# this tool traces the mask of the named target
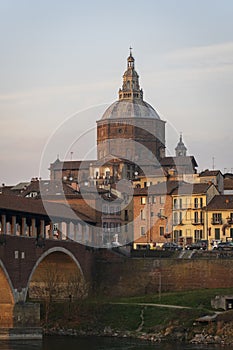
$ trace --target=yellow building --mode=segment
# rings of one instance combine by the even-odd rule
[[[208,240],[208,228],[207,223],[205,219],[205,209],[213,197],[220,195],[214,184],[200,183],[191,184],[185,183],[180,183],[179,187],[173,192],[172,196],[173,200],[172,199],[173,209],[172,207],[173,215],[173,241],[183,246],[196,242],[199,240]]]
[[[233,240],[233,195],[220,195],[214,197],[207,206],[206,211],[206,218],[208,229],[208,238],[210,243],[214,243],[214,241],[222,240],[222,242],[231,241]]]

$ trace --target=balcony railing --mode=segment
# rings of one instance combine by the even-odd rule
[[[193,225],[203,225],[204,223],[204,219],[203,218],[199,218],[197,219],[193,219],[192,222]]]
[[[211,224],[216,225],[221,225],[222,223],[222,219],[212,219],[211,222]]]
[[[199,210],[204,208],[204,205],[200,206],[202,205],[195,206],[195,205],[188,204],[184,204],[181,206],[177,205],[173,205],[173,210],[185,210],[189,209],[191,210],[195,210],[199,209]]]

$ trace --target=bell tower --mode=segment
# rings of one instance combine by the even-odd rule
[[[132,55],[132,49],[130,46],[130,54],[128,58],[127,59],[127,69],[125,72],[123,76],[123,83],[122,88],[120,88],[118,93],[119,97],[119,100],[130,100],[132,101],[136,99],[143,100],[143,93],[142,89],[140,89],[139,81],[139,77],[137,73],[134,68],[134,63],[135,61],[133,56]]]
[[[176,155],[176,157],[186,156],[187,148],[186,148],[182,139],[182,132],[180,135],[180,139],[175,149]]]

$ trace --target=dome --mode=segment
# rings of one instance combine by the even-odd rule
[[[158,114],[151,105],[144,101],[140,99],[137,99],[133,100],[119,100],[111,104],[104,113],[101,119],[103,120],[110,119],[114,119],[139,118],[145,118],[160,119],[159,115]]]

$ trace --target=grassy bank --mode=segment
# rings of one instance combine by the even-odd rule
[[[158,294],[138,297],[111,299],[88,299],[79,303],[73,302],[56,303],[51,306],[47,327],[52,328],[70,328],[85,332],[101,333],[110,331],[125,332],[139,332],[150,333],[157,332],[170,326],[186,328],[191,328],[196,318],[213,313],[210,302],[212,297],[223,294],[231,294],[232,289],[206,289],[204,290],[198,290],[183,292],[163,293],[160,298]],[[145,303],[185,306],[189,309],[179,309],[148,305],[137,305],[137,303]],[[42,321],[43,319],[43,307],[42,309]]]

